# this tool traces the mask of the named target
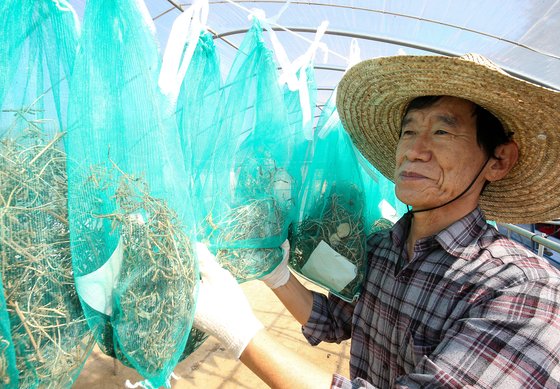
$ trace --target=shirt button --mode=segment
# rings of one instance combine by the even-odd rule
[[[397,280],[397,281],[402,282],[408,282],[410,279],[410,273],[405,270],[398,275]]]

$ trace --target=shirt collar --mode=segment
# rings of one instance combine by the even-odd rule
[[[445,251],[454,256],[469,260],[479,255],[481,247],[480,244],[482,243],[480,239],[488,229],[488,225],[482,211],[478,207],[461,219],[455,222],[435,235],[435,238]]]
[[[407,233],[408,229],[408,224],[410,221],[410,214],[406,214],[399,219],[391,229],[391,238],[394,246],[400,248],[406,238],[405,234]]]
[[[477,256],[480,251],[482,243],[480,239],[488,229],[488,225],[481,209],[477,207],[470,213],[450,225],[435,235],[421,239],[418,243],[430,240],[434,240],[438,242],[444,250],[454,257],[458,257],[469,260]],[[391,233],[391,237],[395,246],[400,247],[405,237],[403,236],[407,228],[408,221],[406,217],[401,217],[393,227]]]

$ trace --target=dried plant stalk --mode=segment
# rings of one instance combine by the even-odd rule
[[[58,134],[50,140],[41,129],[45,121],[26,119],[36,111],[28,109],[15,111],[17,126],[26,126],[17,137],[5,137],[0,140],[0,256],[7,309],[10,316],[12,336],[16,352],[16,362],[20,375],[20,386],[29,387],[38,384],[42,387],[69,387],[79,372],[93,345],[74,285],[70,248],[67,203],[66,157],[58,142],[63,134]]]
[[[124,362],[133,362],[133,367],[142,366],[142,374],[153,376],[160,374],[167,366],[177,350],[177,343],[188,329],[188,318],[193,316],[195,306],[194,293],[197,276],[193,250],[190,240],[176,214],[165,201],[151,196],[149,186],[140,178],[125,174],[113,163],[115,171],[103,173],[103,169],[92,169],[88,185],[104,183],[119,175],[114,196],[116,209],[113,213],[92,215],[96,218],[110,219],[114,229],[119,233],[123,247],[123,255],[122,266],[114,294],[114,310],[112,320],[118,344],[114,347],[117,358]],[[99,174],[110,174],[109,178]]]
[[[265,275],[274,269],[278,263],[282,260],[283,254],[282,250],[279,246],[278,248],[236,249],[226,249],[218,250],[216,257],[217,261],[226,269],[231,272],[238,282],[243,282],[259,278]]]
[[[365,248],[365,235],[362,211],[363,209],[363,194],[355,187],[348,187],[342,192],[332,191],[331,195],[321,205],[311,212],[299,223],[292,229],[290,238],[291,246],[290,265],[298,271],[302,269],[312,253],[322,241],[330,245],[334,250],[354,264],[358,270],[357,275],[340,293],[351,298],[363,280],[363,269],[366,257]]]
[[[217,223],[212,222],[211,215],[208,219],[214,230],[209,239],[215,239],[216,246],[224,248],[218,250],[216,257],[219,263],[233,274],[239,282],[246,281],[257,278],[271,271],[279,262],[282,258],[282,252],[280,248],[255,248],[250,245],[258,246],[262,240],[282,235],[286,216],[285,212],[274,197],[248,200],[245,204],[237,207],[231,208],[227,215]]]
[[[202,345],[208,337],[208,335],[202,331],[201,331],[194,327],[192,327],[189,336],[189,338],[181,356],[180,360],[184,359],[190,355]]]
[[[392,228],[393,224],[394,223],[389,220],[384,218],[379,218],[374,221],[371,225],[368,235],[377,233],[378,232]]]
[[[0,333],[0,386],[9,385],[11,382],[10,376],[8,374],[8,359],[6,354],[11,344],[9,340],[7,339]]]
[[[261,277],[271,271],[282,260],[282,249],[278,247],[261,247],[267,244],[266,240],[274,239],[283,235],[289,211],[293,204],[291,193],[292,178],[285,169],[277,167],[275,161],[267,156],[248,160],[241,168],[236,186],[238,195],[242,200],[237,201],[237,205],[230,208],[219,218],[214,219],[211,212],[205,220],[212,230],[208,237],[213,246],[218,248],[216,255],[218,262],[233,274],[240,283]]]

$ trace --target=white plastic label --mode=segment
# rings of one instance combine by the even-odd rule
[[[112,314],[113,288],[116,285],[121,268],[123,257],[123,242],[120,238],[117,246],[107,262],[96,270],[88,274],[76,278],[75,282],[77,290],[82,300],[95,310],[110,316]]]
[[[379,203],[379,207],[381,211],[382,217],[392,222],[393,224],[397,222],[399,218],[397,211],[393,208],[391,204],[389,203],[384,199]]]
[[[339,292],[355,278],[357,274],[357,267],[346,258],[337,252],[325,242],[322,240],[311,254],[308,260],[301,270],[305,276],[330,288],[334,291]]]

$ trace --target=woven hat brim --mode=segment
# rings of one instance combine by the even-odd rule
[[[395,153],[400,131],[402,117],[409,102],[416,97],[432,95],[447,95],[463,98],[474,102],[491,112],[500,119],[506,130],[514,133],[513,140],[519,145],[519,159],[513,169],[504,179],[491,183],[481,196],[480,204],[489,220],[511,223],[534,223],[560,218],[560,130],[560,92],[542,87],[513,77],[500,70],[458,57],[426,56],[396,56],[366,60],[349,69],[337,87],[337,109],[342,122],[359,151],[383,174],[392,181],[395,167]]]

